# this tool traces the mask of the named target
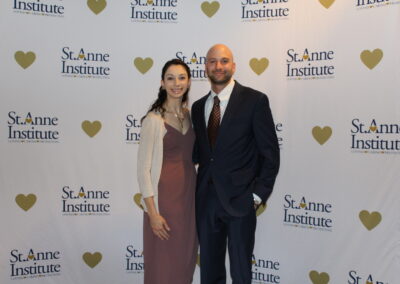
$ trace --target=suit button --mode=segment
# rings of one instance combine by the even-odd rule
[[[212,162],[215,160],[212,158],[209,160]]]

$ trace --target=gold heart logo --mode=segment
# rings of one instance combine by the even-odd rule
[[[18,194],[15,198],[15,200],[18,206],[22,209],[26,211],[27,211],[35,204],[37,199],[36,195],[32,194],[28,194],[26,197],[24,194]]]
[[[89,252],[85,252],[82,257],[84,261],[89,267],[94,268],[102,259],[102,254],[98,252],[96,252],[93,254]]]
[[[359,214],[359,217],[362,223],[369,231],[373,229],[381,222],[382,218],[381,214],[380,213],[375,211],[370,213],[366,210],[362,210]]]
[[[360,55],[361,60],[368,68],[372,70],[381,60],[383,56],[383,51],[380,49],[378,48],[372,51],[366,50],[362,51]]]
[[[88,6],[93,13],[97,15],[98,14],[104,10],[107,4],[106,0],[88,0],[87,3]]]
[[[303,55],[303,59],[305,60],[309,59],[309,55]]]
[[[265,204],[259,204],[261,205],[257,208],[256,215],[257,217],[263,213],[266,209],[267,208],[267,204],[263,205]]]
[[[32,118],[27,118],[25,119],[26,123],[31,123],[32,122]]]
[[[312,270],[314,271],[310,271],[309,276],[313,284],[327,284],[329,281],[329,275],[325,272],[317,273],[319,272]]]
[[[252,70],[258,75],[259,75],[264,72],[266,68],[267,68],[269,64],[269,60],[265,57],[258,60],[257,58],[253,58],[251,59],[249,64]]]
[[[373,284],[373,282],[367,280],[366,283],[367,284]]]
[[[300,207],[303,208],[307,207],[306,206],[306,204],[304,203],[300,203]]]
[[[215,1],[211,2],[205,1],[201,4],[201,9],[205,15],[206,15],[211,18],[215,13],[219,10],[220,6],[219,2]]]
[[[16,61],[21,67],[25,69],[27,68],[35,61],[36,57],[35,53],[34,53],[30,51],[26,53],[25,53],[22,51],[17,51],[14,56],[14,57]]]
[[[86,120],[82,122],[81,126],[85,133],[90,137],[94,137],[100,130],[102,126],[100,121],[97,121],[91,122],[87,120]]]
[[[336,1],[334,0],[319,0],[319,1],[326,9],[330,8],[330,6]]]
[[[134,59],[134,64],[137,69],[143,74],[144,74],[153,66],[153,62],[152,58],[146,57],[148,58],[143,59],[140,57],[138,57]]]
[[[370,126],[370,130],[374,132],[377,130],[377,126]]]
[[[29,254],[28,257],[28,259],[32,260],[33,258],[34,260],[34,255],[33,254]]]
[[[138,193],[134,195],[133,199],[136,205],[143,210],[143,205],[142,207],[141,202],[142,194]]]
[[[330,138],[332,134],[332,130],[331,127],[327,126],[323,128],[319,127],[320,126],[315,126],[312,130],[312,134],[315,140],[321,145],[322,145]]]
[[[147,0],[147,2],[150,6],[151,5],[153,4],[153,0]]]
[[[81,192],[77,195],[79,195],[79,197],[84,197],[85,195],[85,193]]]

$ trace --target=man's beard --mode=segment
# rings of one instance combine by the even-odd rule
[[[232,76],[232,75],[228,73],[229,74],[226,74],[223,78],[218,80],[212,75],[210,77],[207,73],[209,79],[213,84],[218,85],[223,85],[227,83],[231,80]]]

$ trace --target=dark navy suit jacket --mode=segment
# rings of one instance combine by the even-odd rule
[[[196,205],[197,211],[206,208],[206,200],[208,184],[212,182],[222,205],[228,214],[239,217],[248,214],[254,205],[252,193],[257,194],[265,204],[272,191],[279,168],[280,157],[278,143],[273,120],[267,96],[259,91],[243,86],[236,81],[223,117],[220,126],[214,149],[211,149],[208,138],[204,112],[206,100],[209,94],[195,102],[192,107],[192,117],[193,125],[196,135],[196,140],[193,153],[193,160],[198,166],[198,172],[196,192]]]

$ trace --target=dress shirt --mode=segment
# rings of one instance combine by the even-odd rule
[[[225,88],[218,94],[216,94],[212,89],[210,93],[210,94],[205,103],[205,121],[207,127],[208,125],[208,121],[213,107],[214,101],[214,96],[218,96],[220,103],[221,122],[230,98],[232,92],[235,84],[235,82],[232,78],[231,80]],[[254,201],[257,205],[261,203],[261,198],[257,195],[253,193],[253,195]]]
[[[206,126],[208,126],[208,121],[213,107],[214,101],[214,96],[218,96],[220,103],[221,122],[224,114],[235,83],[235,82],[232,78],[231,80],[227,86],[218,94],[217,94],[212,90],[211,89],[211,93],[207,99],[205,105],[205,118]]]

